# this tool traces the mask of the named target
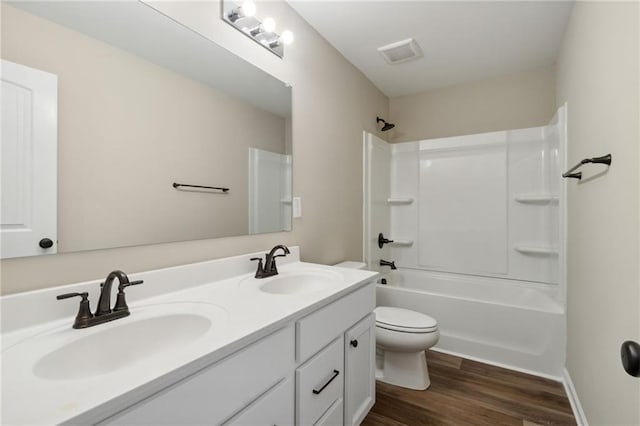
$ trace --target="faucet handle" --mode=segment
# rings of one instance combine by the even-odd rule
[[[142,280],[135,280],[137,281],[132,281],[124,283],[120,283],[119,286],[119,290],[121,290],[129,286],[138,285],[144,283],[144,281]]]
[[[118,292],[116,296],[116,302],[113,309],[113,312],[124,311],[128,311],[128,306],[126,302],[125,296],[124,289],[129,286],[141,284],[145,281],[142,280],[138,280],[129,282],[120,283],[118,288]]]
[[[63,294],[56,296],[56,300],[61,300],[74,297],[81,297],[82,301],[87,300],[88,300],[88,292],[84,292],[80,293],[77,292],[73,293],[69,293]]]
[[[260,257],[253,257],[255,258],[250,258],[250,261],[258,261],[258,264],[256,272],[254,276],[256,278],[264,278],[264,271],[265,273],[263,266],[263,259]]]
[[[84,328],[88,326],[88,322],[93,316],[90,307],[90,303],[88,299],[88,292],[83,292],[81,293],[69,293],[58,295],[56,300],[60,300],[75,297],[81,297],[82,299],[80,302],[79,309],[74,322],[73,328]]]

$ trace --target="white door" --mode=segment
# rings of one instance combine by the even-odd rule
[[[1,81],[0,97],[2,101],[0,159],[1,163],[0,224],[0,258],[7,258],[56,253],[57,249],[57,76],[52,74],[7,61],[2,60],[0,77]]]

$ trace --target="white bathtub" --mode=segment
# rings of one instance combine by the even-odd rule
[[[542,286],[526,285],[515,281],[401,268],[386,276],[388,285],[377,285],[377,305],[382,306],[392,306],[410,309],[430,315],[437,320],[441,334],[440,341],[433,349],[546,377],[561,380],[565,355],[564,337],[565,333],[565,317],[563,305],[554,299],[555,288]]]

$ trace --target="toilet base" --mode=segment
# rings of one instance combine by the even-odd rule
[[[417,390],[426,390],[430,385],[430,381],[426,359],[425,351],[406,353],[392,352],[385,350],[377,350],[376,371],[376,379],[382,382],[406,388]]]

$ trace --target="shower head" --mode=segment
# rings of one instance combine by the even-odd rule
[[[389,123],[383,119],[379,117],[376,117],[377,123],[381,123],[380,122],[384,123],[383,127],[382,127],[381,131],[387,131],[395,127],[395,124]]]

